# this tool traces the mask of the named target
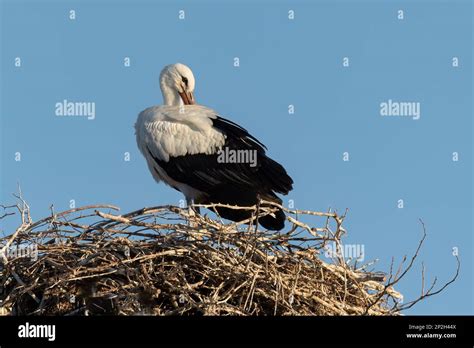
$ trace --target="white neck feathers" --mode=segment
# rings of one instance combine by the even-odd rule
[[[164,101],[164,105],[171,106],[178,106],[183,105],[183,102],[177,91],[171,88],[164,83],[161,83],[160,85]]]

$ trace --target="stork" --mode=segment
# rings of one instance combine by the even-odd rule
[[[157,182],[161,181],[184,194],[188,205],[220,203],[224,205],[252,206],[257,204],[262,200],[282,204],[282,200],[278,197],[277,193],[285,195],[292,190],[293,181],[282,165],[273,160],[266,155],[266,147],[245,129],[232,121],[222,117],[208,107],[196,104],[193,94],[195,87],[195,80],[191,69],[185,65],[178,63],[164,67],[160,75],[160,87],[163,95],[164,105],[150,107],[140,112],[135,127],[137,144],[147,163],[152,176]],[[282,230],[286,218],[283,210],[279,209],[275,212],[259,218],[258,223],[268,230]],[[225,207],[215,207],[217,213],[223,218],[234,221],[242,221],[251,217],[252,211]]]

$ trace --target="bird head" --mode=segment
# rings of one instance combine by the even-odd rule
[[[193,94],[195,85],[195,80],[192,72],[190,68],[185,65],[180,63],[165,66],[160,75],[160,84],[163,94],[166,95],[170,91],[179,96],[184,104],[187,105],[193,104],[195,103]]]

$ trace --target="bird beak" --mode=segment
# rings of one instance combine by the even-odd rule
[[[179,94],[182,99],[184,104],[186,105],[190,105],[195,104],[194,97],[192,92],[183,91],[185,92],[180,92]]]

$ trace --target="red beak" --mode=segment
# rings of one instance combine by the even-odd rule
[[[186,91],[179,93],[179,94],[182,99],[184,104],[186,105],[190,105],[195,104],[194,97],[192,92],[187,92]]]

